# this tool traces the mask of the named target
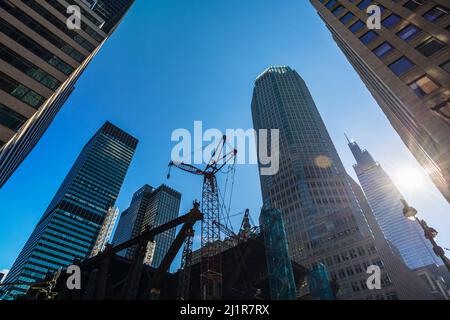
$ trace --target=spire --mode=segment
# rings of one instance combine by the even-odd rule
[[[346,136],[346,137],[349,142],[349,147],[352,152],[357,163],[357,166],[361,168],[366,168],[371,167],[376,164],[375,160],[373,158],[370,153],[366,150],[362,150],[356,141],[352,140],[349,139],[347,135]]]
[[[351,144],[352,142],[349,138],[345,132],[344,134],[348,142],[348,144]]]

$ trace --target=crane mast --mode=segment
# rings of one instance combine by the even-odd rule
[[[170,168],[176,167],[182,170],[195,175],[199,175],[203,177],[202,197],[202,211],[204,215],[201,225],[201,272],[200,276],[201,298],[204,300],[216,300],[221,299],[222,293],[222,265],[220,247],[220,237],[221,233],[220,226],[217,222],[220,222],[220,209],[219,194],[216,176],[228,163],[235,159],[237,151],[228,144],[231,150],[227,153],[225,150],[227,143],[226,136],[223,137],[213,152],[212,156],[205,169],[201,169],[189,164],[172,162],[169,165],[169,172],[168,177],[170,177]],[[186,286],[185,282],[182,286]]]

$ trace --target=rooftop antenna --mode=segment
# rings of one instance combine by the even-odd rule
[[[345,132],[344,134],[349,144],[352,144],[353,143],[352,139],[351,141]]]

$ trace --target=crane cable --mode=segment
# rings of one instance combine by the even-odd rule
[[[236,158],[235,163],[229,167],[227,171],[222,173],[227,174],[223,195],[219,188],[218,189],[219,196],[221,199],[221,219],[225,222],[225,226],[236,235],[234,231],[232,226],[230,213],[235,181],[236,163]],[[248,277],[246,273],[247,269],[243,260],[244,256],[243,252],[239,246],[239,237],[237,234],[236,241],[237,241],[233,251],[240,270],[241,270],[242,280],[244,284],[244,288],[248,288]],[[231,175],[231,181],[230,194],[227,207],[226,203],[226,199],[228,184]],[[233,216],[233,217],[241,214],[246,212],[243,211]]]

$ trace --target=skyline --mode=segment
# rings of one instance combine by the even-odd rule
[[[251,128],[250,102],[254,79],[269,65],[280,64],[289,65],[299,72],[309,85],[320,112],[349,174],[354,177],[352,156],[346,145],[344,131],[366,146],[394,179],[403,164],[421,169],[396,134],[356,74],[338,49],[308,2],[303,4],[288,0],[281,9],[273,1],[257,2],[259,11],[249,2],[241,5],[239,12],[230,12],[232,4],[211,3],[207,9],[174,1],[169,4],[157,0],[151,3],[137,2],[115,34],[105,46],[77,84],[75,91],[37,147],[0,192],[0,200],[4,205],[3,211],[15,216],[7,221],[4,213],[0,230],[0,268],[9,268],[79,152],[83,143],[104,121],[109,120],[138,138],[140,142],[117,204],[122,211],[126,208],[133,192],[146,183],[153,185],[165,183],[183,193],[180,213],[190,207],[194,198],[199,199],[201,185],[197,179],[177,173],[167,182],[165,176],[171,148],[170,133],[177,128],[193,129],[194,120],[203,120],[205,128]],[[445,226],[449,226],[448,204],[425,176],[424,195],[414,197],[414,192],[400,188],[409,202],[419,210],[419,214],[441,233],[438,242],[450,248],[450,235],[446,234]],[[231,25],[216,15],[222,13],[229,18],[235,13],[243,15],[236,22],[240,26],[252,27],[242,20],[245,10],[249,10],[261,23],[269,17],[276,17],[281,26],[259,30],[259,37],[265,36],[285,46],[287,53],[262,45],[264,58],[253,61],[253,49],[245,41],[254,36],[252,32],[240,34],[241,29],[231,24],[233,31],[223,30]],[[230,213],[243,211],[248,206],[251,210],[253,220],[257,221],[261,204],[257,166],[237,166],[234,204]],[[138,35],[132,34],[145,16],[149,21],[145,28],[159,45],[153,47],[151,40],[140,44]],[[231,44],[211,45],[208,41],[219,41],[213,36],[216,31],[229,42],[238,37],[237,47],[246,49],[244,57],[239,49],[234,48],[223,56],[222,50]],[[314,44],[324,41],[318,47],[299,50],[301,34]],[[181,48],[188,42],[184,57],[175,56],[173,49]],[[121,71],[121,79],[142,79],[125,87],[128,81],[113,81]],[[328,68],[334,69],[328,80],[322,78]],[[178,2],[179,12],[170,10],[173,2]],[[352,88],[353,97],[346,97],[345,88]],[[57,157],[48,156],[48,150],[58,150]],[[157,53],[164,44],[173,50]],[[303,28],[308,21],[318,28]],[[191,25],[190,15],[200,15]],[[63,134],[69,144],[59,144]],[[235,69],[235,62],[242,61],[242,68]],[[392,140],[393,144],[385,146],[380,142]],[[194,31],[200,33],[186,38],[187,33]],[[323,61],[323,54],[329,55],[330,61]],[[170,24],[178,18],[178,28]],[[164,35],[174,37],[170,43]],[[178,93],[170,92],[171,87],[176,88]],[[343,112],[334,112],[334,105]],[[194,76],[196,81],[183,79]],[[345,75],[348,79],[339,78],[339,74]],[[245,117],[240,116],[240,111],[245,111]],[[159,4],[159,10],[150,11]],[[149,111],[144,108],[149,105],[153,107]],[[127,61],[114,61],[119,57]],[[191,182],[195,187],[187,188]],[[326,90],[332,91],[328,97]],[[214,10],[212,16],[208,10]]]
[[[114,205],[134,154],[138,141],[132,136],[109,122],[105,123],[86,144],[35,228],[13,265],[5,281],[9,283],[13,282],[37,282],[45,279],[47,273],[53,273],[77,260],[84,260],[89,257],[98,238],[106,217]],[[27,292],[27,285],[14,285],[8,293],[13,294],[23,294]]]
[[[398,202],[398,198],[403,198],[403,196],[393,184],[391,178],[387,175],[382,166],[377,163],[368,150],[362,151],[358,143],[349,141],[349,147],[355,158],[355,171],[358,177],[359,183],[374,214],[386,239],[400,252],[401,258],[411,270],[433,264],[442,264],[438,257],[433,251],[431,243],[424,237],[423,232],[419,224],[406,218],[403,214],[403,203]]]

